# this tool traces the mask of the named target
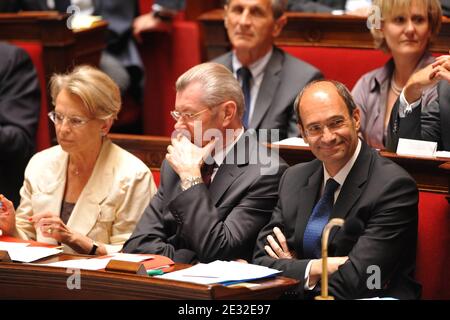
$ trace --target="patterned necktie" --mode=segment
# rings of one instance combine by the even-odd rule
[[[305,230],[303,241],[303,250],[305,258],[321,258],[321,244],[322,232],[328,220],[333,208],[334,202],[334,194],[340,184],[331,178],[327,180],[324,192],[322,196],[314,207]]]
[[[251,72],[250,71],[247,67],[242,67],[237,70],[237,74],[240,79],[241,79],[242,83],[242,89],[244,96],[245,104],[245,108],[243,118],[243,124],[245,128],[248,128],[249,122],[249,114],[251,101],[250,90],[250,83],[252,76]]]
[[[213,164],[207,164],[205,163],[201,168],[201,173],[204,183],[208,188],[211,182],[212,176],[214,172],[214,170],[217,166],[215,162],[211,163]]]

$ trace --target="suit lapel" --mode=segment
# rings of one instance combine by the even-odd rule
[[[297,214],[295,230],[295,243],[298,247],[297,246],[296,251],[301,257],[303,254],[303,238],[305,229],[310,216],[319,194],[319,191],[322,185],[323,175],[323,168],[321,162],[317,162],[320,164],[316,170],[312,172],[307,184],[299,189],[298,196],[300,200],[300,204],[297,210]]]
[[[113,158],[111,154],[113,146],[110,140],[105,140],[97,160],[93,171],[75,206],[68,222],[68,227],[73,229],[82,234],[87,235],[96,223],[101,210],[101,205],[107,197],[111,190],[111,185],[113,182],[112,162]]]
[[[257,146],[258,142],[254,133],[246,130],[231,150],[226,156],[223,164],[219,167],[215,176],[209,187],[210,194],[213,204],[216,205],[222,196],[239,176],[244,173],[249,162],[250,154],[257,151]]]
[[[361,150],[343,185],[338,198],[333,208],[330,219],[337,218],[346,219],[352,208],[357,202],[361,195],[368,176],[372,161],[372,154],[370,148],[363,141]],[[334,228],[330,234],[329,241],[330,244],[338,229]]]
[[[268,110],[271,105],[280,82],[281,81],[280,74],[282,68],[283,56],[275,47],[272,54],[272,55],[265,69],[262,83],[261,84],[258,95],[256,98],[253,114],[250,123],[250,128],[258,128]]]
[[[68,154],[60,149],[60,152],[48,166],[38,183],[38,191],[32,195],[33,212],[34,214],[46,212],[51,212],[54,216],[59,216],[66,183],[66,176],[68,161]],[[39,227],[36,230],[36,240],[40,242],[56,244],[56,241],[52,238],[43,237]]]

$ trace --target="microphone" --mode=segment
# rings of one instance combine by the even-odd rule
[[[329,235],[330,232],[333,227],[338,226],[340,227],[344,225],[344,220],[339,218],[334,218],[329,221],[325,227],[322,234],[322,243],[321,241],[322,247],[321,251],[322,253],[322,264],[321,287],[321,295],[315,297],[315,300],[334,300],[334,297],[328,295],[328,278],[327,263],[328,251],[327,247]]]
[[[325,227],[322,234],[322,264],[321,287],[321,295],[314,298],[317,300],[334,300],[334,297],[328,295],[328,273],[327,269],[328,247],[328,240],[331,229],[336,226],[342,227],[343,231],[341,238],[336,243],[336,256],[346,256],[353,246],[356,240],[364,229],[363,222],[359,219],[351,216],[344,224],[344,219],[335,218],[330,220]]]
[[[354,217],[352,217],[346,220],[344,225],[342,229],[342,234],[338,235],[341,238],[336,239],[335,246],[336,249],[334,255],[339,257],[340,256],[347,256],[353,247],[356,241],[360,235],[364,230],[364,226],[361,220]]]

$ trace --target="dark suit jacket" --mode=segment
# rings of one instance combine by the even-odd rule
[[[35,145],[35,137],[40,111],[40,93],[38,77],[32,61],[24,50],[8,44],[0,42],[0,148],[2,156],[0,158],[0,192],[12,201],[17,206],[20,199],[19,190],[23,182],[25,168],[34,151]]]
[[[423,107],[418,105],[412,112],[404,118],[400,118],[398,114],[399,102],[399,98],[394,106],[392,111],[388,129],[387,150],[395,152],[397,148],[399,138],[405,138],[438,142],[438,150],[443,150],[450,151],[450,86],[447,81],[440,81],[437,88],[438,92],[438,99]]]
[[[441,4],[443,12],[443,16],[444,15],[448,17],[450,17],[450,0],[441,0]]]
[[[274,47],[273,53],[264,71],[265,72],[255,104],[255,108],[248,128],[259,129],[279,129],[279,140],[284,139],[288,137],[299,136],[295,112],[293,108],[293,104],[297,95],[304,86],[313,80],[318,79],[323,77],[319,70],[311,65],[288,54],[278,48]],[[232,71],[232,53],[230,52],[217,58],[213,61],[223,64]]]
[[[336,201],[330,218],[356,218],[364,224],[364,231],[348,240],[344,241],[344,232],[340,229],[329,236],[329,256],[349,256],[349,260],[329,277],[329,294],[338,299],[350,299],[383,296],[407,299],[420,298],[421,286],[413,281],[415,261],[418,215],[418,193],[415,182],[404,170],[389,160],[380,156],[363,142],[360,153],[345,182]],[[305,229],[313,208],[318,199],[323,179],[323,166],[321,161],[315,160],[310,162],[297,165],[290,168],[284,174],[280,183],[279,200],[269,224],[262,229],[258,237],[254,258],[255,263],[282,270],[283,275],[301,280],[296,294],[301,298],[310,298],[320,293],[320,284],[311,292],[303,290],[305,271],[310,258],[303,256],[303,238]],[[289,248],[296,251],[298,259],[274,259],[267,255],[264,249],[267,237],[275,226],[280,226],[286,237]],[[366,283],[371,273],[366,272],[371,265],[379,266],[381,273],[381,290],[368,290]]]
[[[250,260],[258,232],[269,220],[273,209],[278,199],[277,189],[279,180],[287,165],[275,155],[260,162],[256,161],[261,153],[265,154],[267,150],[256,142],[255,134],[248,134],[250,145],[243,145],[245,134],[234,148],[240,158],[235,161],[230,152],[226,157],[227,162],[220,166],[209,188],[202,184],[196,185],[183,192],[179,185],[180,179],[167,162],[163,163],[161,170],[161,182],[158,191],[145,211],[130,239],[124,245],[124,251],[134,253],[150,253],[168,256],[176,262],[191,263],[196,261],[209,262],[217,259],[230,260],[240,258]],[[274,170],[273,174],[264,174],[265,160],[271,160]]]
[[[314,12],[330,12],[333,10],[345,10],[346,0],[288,0],[288,11]]]

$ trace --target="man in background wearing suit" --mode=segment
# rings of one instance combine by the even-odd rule
[[[263,129],[279,129],[279,140],[299,135],[293,105],[296,94],[309,82],[322,77],[320,71],[314,67],[286,53],[274,46],[274,40],[281,32],[287,21],[284,0],[227,0],[225,7],[225,25],[233,50],[213,60],[231,69],[242,85],[245,97],[245,109],[243,123],[246,128]]]
[[[148,206],[130,238],[124,245],[123,251],[133,253],[153,253],[167,256],[177,262],[185,263],[208,262],[216,260],[251,259],[258,231],[269,221],[273,209],[278,199],[278,182],[287,165],[258,142],[254,132],[244,130],[241,120],[244,108],[243,95],[238,82],[227,68],[217,63],[205,63],[191,68],[176,81],[177,90],[175,108],[171,113],[176,121],[174,134],[166,156],[161,168],[161,179],[158,191]]]
[[[393,108],[388,129],[387,149],[395,153],[397,147],[399,138],[403,138],[438,142],[438,150],[443,150],[450,151],[450,55],[444,55],[437,58],[434,63],[413,74],[410,78]],[[438,99],[422,107],[421,100],[422,92],[427,88],[437,83]]]
[[[328,253],[329,294],[338,299],[350,299],[376,297],[391,297],[403,299],[420,298],[421,286],[413,281],[415,261],[418,215],[418,191],[414,180],[401,168],[388,159],[384,158],[357,137],[360,126],[360,114],[348,90],[340,83],[332,81],[317,81],[307,86],[299,95],[295,104],[298,111],[300,131],[317,159],[307,163],[299,164],[288,169],[280,182],[279,195],[280,199],[274,211],[270,222],[259,234],[253,262],[284,271],[283,275],[300,280],[300,285],[294,293],[297,298],[310,298],[320,294],[320,276],[322,272],[321,245],[322,231],[327,222],[333,218],[352,220],[357,227],[348,226],[330,234]]]
[[[31,59],[24,50],[8,44],[0,42],[0,148],[1,152],[0,163],[0,194],[3,194],[17,206],[20,200],[19,191],[24,179],[24,170],[29,160],[35,151],[35,137],[39,119],[40,105],[40,91],[38,77]]]

